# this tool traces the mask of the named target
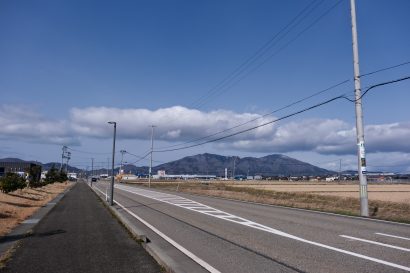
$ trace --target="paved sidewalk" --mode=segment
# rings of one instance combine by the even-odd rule
[[[161,272],[161,268],[151,256],[137,243],[132,239],[127,232],[112,216],[97,197],[85,183],[79,182],[33,230],[33,235],[23,239],[20,246],[16,251],[7,265],[1,272],[42,273],[51,272],[55,273],[64,272],[142,272],[146,273],[155,272]]]

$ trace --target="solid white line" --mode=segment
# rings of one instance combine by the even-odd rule
[[[210,196],[192,193],[184,193],[180,192],[183,194],[200,197],[202,197],[218,199],[230,201],[243,203],[256,205],[284,209],[289,210],[302,211],[317,214],[321,214],[334,216],[346,218],[352,218],[358,220],[362,220],[376,222],[380,222],[390,224],[402,225],[406,226],[410,226],[410,224],[386,220],[369,218],[358,216],[345,215],[336,213],[320,211],[310,209],[296,208],[284,206],[269,204],[251,201],[248,201],[230,198],[224,197],[214,196]]]
[[[228,221],[238,224],[250,227],[256,229],[264,231],[287,238],[313,245],[327,249],[342,253],[374,262],[392,267],[401,269],[410,272],[410,267],[408,267],[386,261],[353,252],[341,249],[327,245],[304,239],[281,231],[258,223],[253,222],[244,218],[238,216],[237,219],[245,220],[247,222],[242,222],[229,219],[231,218],[217,216],[210,214],[205,213],[201,211],[197,211],[198,213],[202,213],[210,216]],[[134,188],[127,186],[122,186],[122,188],[118,187],[117,188],[124,191],[147,197],[149,196],[144,195],[140,192],[132,192],[131,190],[127,190],[127,188]],[[158,199],[156,200],[173,205],[178,206],[169,202]],[[141,191],[146,193],[151,191],[143,190]],[[150,197],[154,200],[155,198]],[[224,211],[216,210],[222,212]],[[181,207],[185,209],[185,207]]]
[[[385,236],[395,238],[406,240],[410,240],[410,238],[398,236],[389,234],[381,233],[374,233],[378,235]]]
[[[382,246],[387,247],[404,251],[410,252],[410,249],[396,246],[388,244],[378,242],[364,239],[359,238],[345,235],[339,235],[342,237],[354,240],[368,243]]]
[[[165,240],[176,248],[194,261],[207,270],[212,273],[221,273],[221,272],[213,267],[197,256],[191,252],[160,231],[143,219],[131,211],[114,199],[114,203],[115,203],[139,221],[145,225]],[[103,195],[105,194],[102,192],[97,188]]]

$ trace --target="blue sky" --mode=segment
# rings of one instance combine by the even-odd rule
[[[111,119],[118,121],[118,148],[140,155],[149,148],[150,124],[157,125],[155,147],[166,147],[217,132],[267,113],[345,80],[349,81],[321,95],[251,124],[274,119],[343,93],[354,94],[349,0],[235,1],[59,1],[1,1],[0,6],[0,91],[0,158],[10,156],[43,161],[60,161],[62,144],[73,148],[72,162],[85,168],[91,156],[104,163],[110,151],[112,128],[105,122]],[[244,156],[262,156],[273,153],[282,153],[328,168],[338,168],[338,159],[342,158],[345,168],[355,168],[354,105],[346,101],[339,101],[247,134],[216,143],[174,152],[154,154],[157,160],[166,161],[202,152]],[[382,170],[392,166],[401,171],[410,170],[410,126],[408,105],[410,80],[372,90],[363,100],[369,166]],[[357,8],[361,72],[365,73],[410,61],[409,16],[410,2],[406,0],[357,0]],[[218,95],[209,97],[210,90],[256,52],[305,8],[312,9],[298,24],[279,40],[252,66],[226,89],[218,89]],[[410,64],[362,78],[362,88],[410,75]],[[204,95],[207,103],[197,103]],[[127,161],[132,162],[136,159],[128,155]]]

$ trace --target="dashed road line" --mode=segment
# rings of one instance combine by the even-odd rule
[[[376,245],[378,245],[394,249],[402,250],[403,251],[410,252],[410,249],[402,247],[392,245],[369,240],[355,237],[344,235],[339,235],[342,237],[347,238],[352,240],[364,242]]]
[[[410,240],[410,238],[400,236],[388,234],[382,233],[375,233],[375,234],[383,236],[395,238],[405,240]]]

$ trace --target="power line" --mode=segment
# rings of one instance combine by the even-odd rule
[[[410,64],[410,61],[406,61],[408,62],[405,62],[392,66],[384,68],[374,71],[360,75],[359,77],[363,77],[375,74],[381,72],[382,72],[396,68],[406,65]]]
[[[220,90],[220,94],[230,89],[247,77],[249,75],[256,71],[263,65],[273,57],[275,56],[294,42],[306,32],[310,29],[322,19],[343,1],[344,0],[340,0],[337,2],[328,9],[323,13],[315,20],[305,28],[301,31],[292,39],[284,45],[274,52],[250,70],[243,74],[244,75],[235,81],[230,81],[232,82],[229,86],[225,86],[226,88]],[[205,104],[210,101],[211,96],[209,96],[208,99],[198,106],[196,107],[198,108],[202,107]]]
[[[71,148],[67,146],[67,147],[69,150],[85,154],[92,154],[96,155],[98,154],[102,155],[107,154],[112,154],[112,152],[95,152],[83,151]],[[117,151],[116,153],[118,153]]]
[[[226,132],[230,131],[234,129],[238,128],[255,121],[271,115],[285,109],[290,108],[290,107],[300,103],[318,95],[322,94],[333,89],[342,85],[350,81],[351,80],[345,80],[341,82],[340,82],[325,89],[321,90],[301,99],[291,103],[287,105],[272,111],[256,118],[250,120],[243,123],[238,124],[232,127],[213,133],[209,135],[188,141],[183,143],[172,145],[165,147],[164,147],[160,149],[165,149],[173,147],[180,146],[191,143],[206,139],[220,134]]]
[[[127,151],[126,150],[126,154],[128,154],[132,156],[136,157],[142,160],[146,159],[147,161],[146,157],[134,154]],[[162,163],[166,163],[163,161],[153,160],[153,162]],[[144,152],[143,154],[146,154],[148,151]],[[150,149],[149,151],[150,152]]]
[[[366,89],[363,93],[359,98],[354,100],[347,98],[346,99],[352,102],[354,102],[360,99],[365,96],[367,92],[368,92],[372,89],[378,87],[390,84],[399,82],[410,79],[410,76],[406,76],[408,77],[405,77],[398,79],[373,85]]]
[[[164,150],[159,150],[153,152],[167,152],[181,150],[190,148],[214,142],[221,140],[241,134],[247,132],[251,131],[256,129],[279,121],[296,115],[313,109],[329,103],[334,101],[345,97],[343,95],[325,101],[321,103],[315,105],[301,110],[288,115],[282,117],[250,128],[233,133],[230,134],[225,136],[210,140],[196,144],[184,147],[172,149]]]
[[[271,115],[275,113],[295,105],[316,96],[333,89],[350,81],[351,80],[344,80],[337,84],[331,86],[323,90],[319,91],[301,99],[278,109],[272,111],[259,117],[255,118],[243,123],[238,124],[232,127],[208,135],[181,143],[159,148],[160,149],[166,149],[180,146],[195,142],[209,138],[218,135],[222,133],[227,132],[255,121]],[[405,65],[410,64],[410,60],[409,62],[404,62],[396,65],[383,68],[361,75],[360,77],[362,77],[370,75],[389,70]],[[354,99],[350,99],[350,101],[354,102]],[[348,94],[344,97],[348,98]]]
[[[295,112],[265,123],[243,130],[233,133],[217,138],[199,143],[179,148],[161,150],[157,150],[153,152],[168,152],[186,149],[194,147],[199,146],[218,141],[231,137],[247,132],[251,131],[256,129],[291,117],[311,110],[330,103],[337,100],[341,99],[345,99],[351,102],[355,102],[356,100],[352,100],[348,98],[344,95],[340,95],[335,97],[314,105]],[[410,76],[390,81],[377,84],[370,87],[363,93],[361,97],[357,99],[358,100],[368,93],[371,89],[385,85],[394,83],[410,79]]]
[[[239,75],[250,65],[254,62],[261,57],[275,45],[295,27],[307,16],[316,8],[324,1],[322,1],[315,6],[309,11],[307,10],[317,1],[315,0],[311,2],[300,12],[284,27],[271,38],[261,47],[253,54],[241,64],[232,72],[226,77],[207,92],[194,102],[192,108],[199,104],[200,106],[201,101],[206,100],[207,96],[211,96],[215,94],[218,90],[224,87],[226,83],[230,81]],[[281,39],[276,40],[287,28],[291,29],[283,35]],[[303,17],[299,22],[295,23],[302,15]],[[309,12],[303,16],[303,15],[307,11]]]

